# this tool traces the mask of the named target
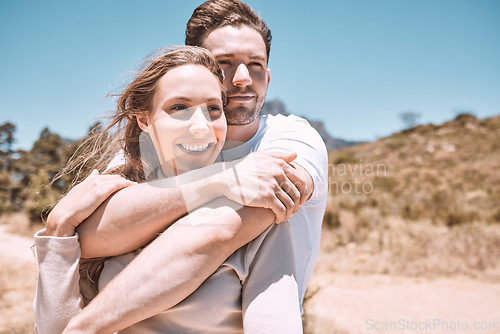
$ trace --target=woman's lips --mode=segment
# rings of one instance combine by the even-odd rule
[[[190,154],[202,154],[209,150],[215,143],[204,143],[202,144],[177,144],[177,147],[181,149],[184,152]]]

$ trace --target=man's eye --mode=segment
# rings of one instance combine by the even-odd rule
[[[218,62],[221,66],[225,65],[229,65],[231,64],[229,60],[218,60]]]
[[[255,68],[264,68],[264,65],[258,62],[253,62],[248,65]]]

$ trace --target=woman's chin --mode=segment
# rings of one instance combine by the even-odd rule
[[[176,164],[176,174],[179,175],[187,172],[205,167],[210,165],[214,163],[216,159],[210,159],[210,161],[195,161],[197,162],[189,161],[183,161],[177,160],[175,166]],[[171,170],[172,168],[173,167],[168,168]]]

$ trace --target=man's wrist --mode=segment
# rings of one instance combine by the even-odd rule
[[[222,173],[206,176],[200,180],[183,185],[180,188],[184,202],[188,213],[206,204],[219,197],[224,196],[224,182],[221,176]]]
[[[224,171],[210,176],[205,179],[206,184],[205,185],[205,193],[210,194],[210,201],[222,196],[225,196],[227,188],[226,173],[228,171]]]
[[[221,172],[216,175],[214,175],[214,179],[212,185],[217,193],[219,197],[223,197],[230,198],[230,193],[231,189],[237,183],[232,165],[230,165]]]

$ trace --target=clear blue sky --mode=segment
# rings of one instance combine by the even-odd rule
[[[347,139],[371,140],[399,131],[403,125],[399,117],[400,112],[410,110],[421,112],[420,123],[440,123],[453,118],[458,110],[471,110],[480,118],[500,114],[500,0],[353,0],[293,1],[248,0],[249,4],[259,11],[271,28],[273,35],[270,64],[271,82],[267,99],[280,98],[290,112],[324,121],[331,136]],[[9,120],[17,125],[16,148],[29,149],[44,126],[68,139],[82,137],[98,115],[113,108],[112,101],[104,99],[109,92],[117,92],[126,80],[126,72],[137,68],[139,60],[153,50],[163,46],[183,44],[185,24],[194,8],[203,1],[148,1],[98,0],[82,1],[19,1],[1,1],[0,8],[0,125]]]

